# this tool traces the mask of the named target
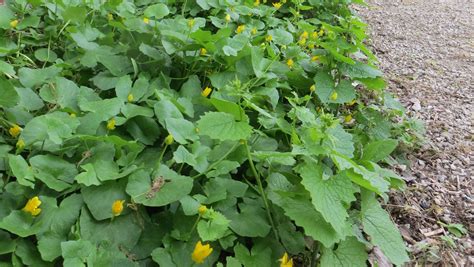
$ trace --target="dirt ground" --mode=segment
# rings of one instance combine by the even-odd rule
[[[401,229],[403,237],[409,246],[413,260],[411,265],[474,266],[474,254],[472,238],[474,231],[473,160],[474,120],[474,0],[368,0],[369,7],[357,7],[357,11],[369,25],[372,47],[380,61],[380,66],[385,73],[389,86],[389,90],[397,95],[411,116],[423,120],[427,131],[426,142],[421,149],[411,156],[411,164],[401,174],[408,180],[406,192],[394,194],[387,206]],[[469,232],[460,238],[454,236],[445,225],[454,224],[461,224]]]

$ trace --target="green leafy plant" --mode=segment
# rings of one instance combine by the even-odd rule
[[[383,167],[401,142],[411,142],[402,108],[384,89],[382,74],[375,66],[375,57],[364,44],[366,26],[350,9],[351,4],[364,1],[295,0],[270,3],[263,1],[147,1],[62,1],[16,0],[0,6],[0,177],[0,264],[50,266],[60,264],[67,266],[190,266],[200,264],[204,266],[364,266],[371,247],[378,246],[394,264],[400,265],[408,260],[404,244],[396,227],[378,201],[379,196],[386,201],[388,190],[403,188],[403,180],[395,173]]]

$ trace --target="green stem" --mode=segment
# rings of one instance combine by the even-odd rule
[[[161,164],[161,162],[168,147],[168,144],[165,144],[165,146],[162,151],[160,155],[156,165],[156,169],[158,170]]]
[[[198,223],[201,218],[201,216],[199,213],[198,217],[192,227],[192,228],[188,234],[189,239],[196,228]]]
[[[313,250],[311,260],[311,267],[316,267],[318,259],[319,247],[320,247],[319,242],[315,241],[313,248]]]
[[[271,213],[270,208],[263,186],[260,175],[258,173],[253,162],[249,146],[248,146],[246,142],[245,145],[249,162],[250,166],[251,169],[257,181],[258,187],[264,203],[267,214],[269,220],[276,239],[280,241],[277,230],[274,223]]]

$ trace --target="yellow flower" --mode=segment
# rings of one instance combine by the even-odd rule
[[[174,137],[170,134],[165,138],[165,144],[167,145],[171,145],[174,141]]]
[[[129,102],[133,102],[134,101],[134,97],[132,93],[130,93],[129,95],[128,93],[127,100]]]
[[[227,14],[225,17],[225,19],[227,23],[231,21],[231,17],[230,14]]]
[[[319,60],[320,57],[318,56],[314,56],[311,58],[311,62],[312,60],[313,62]]]
[[[200,205],[198,209],[198,213],[202,216],[203,215],[207,212],[208,208],[204,205]]]
[[[113,14],[109,13],[107,15],[107,19],[110,21],[114,19],[114,18]]]
[[[313,49],[314,49],[315,45],[313,43],[309,43],[311,44],[308,44],[308,48]]]
[[[298,43],[300,46],[304,46],[306,44],[306,40],[304,37],[302,40],[301,38],[298,42]]]
[[[213,90],[209,87],[206,87],[201,93],[202,96],[204,97],[208,97],[212,91]]]
[[[317,39],[318,37],[318,32],[314,31],[313,33],[312,31],[312,39]]]
[[[266,41],[268,42],[272,41],[273,38],[272,35],[267,35],[265,38]]]
[[[324,31],[325,30],[321,29],[318,34],[320,36],[324,35]]]
[[[194,19],[190,19],[190,21],[189,19],[187,23],[189,28],[192,28],[194,26],[195,20]]]
[[[260,4],[260,0],[255,0],[254,5],[255,6],[259,6]]]
[[[352,105],[356,104],[356,100],[355,99],[348,103],[349,106],[354,106]]]
[[[251,34],[253,35],[257,34],[257,30],[255,27],[251,29]]]
[[[37,216],[41,211],[42,210],[38,207],[40,206],[42,202],[40,200],[38,196],[36,196],[32,198],[28,200],[28,201],[22,210],[29,213],[33,216]]]
[[[117,200],[113,202],[112,207],[112,212],[113,216],[118,216],[122,213],[123,209],[123,205],[125,201],[126,200]]]
[[[149,18],[148,17],[144,17],[143,20],[143,21],[145,24],[149,24],[150,22]]]
[[[114,118],[110,119],[107,123],[107,126],[106,126],[108,130],[114,130],[116,127],[116,122]]]
[[[310,91],[313,92],[316,90],[316,86],[314,84],[310,87]]]
[[[282,4],[283,3],[277,2],[276,3],[272,3],[272,4],[277,10],[281,8]]]
[[[10,25],[13,29],[14,28],[18,25],[19,22],[16,18],[14,21],[13,19],[10,23]]]
[[[337,92],[333,92],[330,97],[330,99],[334,101],[337,100],[338,96]]]
[[[10,135],[15,138],[21,133],[22,129],[21,127],[16,124],[14,124],[9,130]]]
[[[278,261],[282,262],[280,263],[280,267],[293,267],[293,259],[291,258],[289,258],[288,254],[285,252],[281,259]]]
[[[293,67],[294,63],[295,62],[291,59],[288,59],[286,63],[289,68],[291,69]]]
[[[205,55],[207,54],[207,50],[205,48],[201,48],[200,51],[200,55],[204,56]]]
[[[300,35],[300,39],[307,39],[309,35],[307,31],[305,31]]]
[[[245,25],[239,25],[236,30],[236,33],[240,34],[241,33],[245,30]]]
[[[203,245],[201,242],[202,241],[198,241],[195,246],[194,250],[192,254],[192,259],[195,263],[199,264],[203,263],[206,258],[212,253],[213,249],[213,248],[210,247],[210,244]]]
[[[346,116],[345,116],[344,120],[347,124],[348,123],[352,121],[352,115],[350,114]]]
[[[21,150],[25,147],[25,143],[23,139],[19,139],[16,144],[17,149]]]
[[[72,112],[68,115],[72,118],[75,118],[77,116],[76,113]]]

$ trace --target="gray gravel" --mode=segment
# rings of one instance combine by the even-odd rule
[[[392,200],[392,213],[401,227],[405,240],[411,244],[412,254],[416,261],[442,262],[450,266],[474,266],[472,235],[474,231],[473,161],[474,119],[474,2],[467,0],[368,0],[369,8],[357,8],[360,14],[369,25],[373,49],[379,58],[381,69],[385,72],[389,85],[389,89],[399,97],[411,116],[423,120],[427,129],[427,141],[420,151],[411,157],[412,164],[404,175],[414,178],[406,192],[394,196]],[[446,229],[442,230],[437,221],[448,223],[462,223],[471,234],[456,240],[457,248],[450,248],[439,238],[447,233]],[[426,248],[421,248],[420,244],[427,244]]]

